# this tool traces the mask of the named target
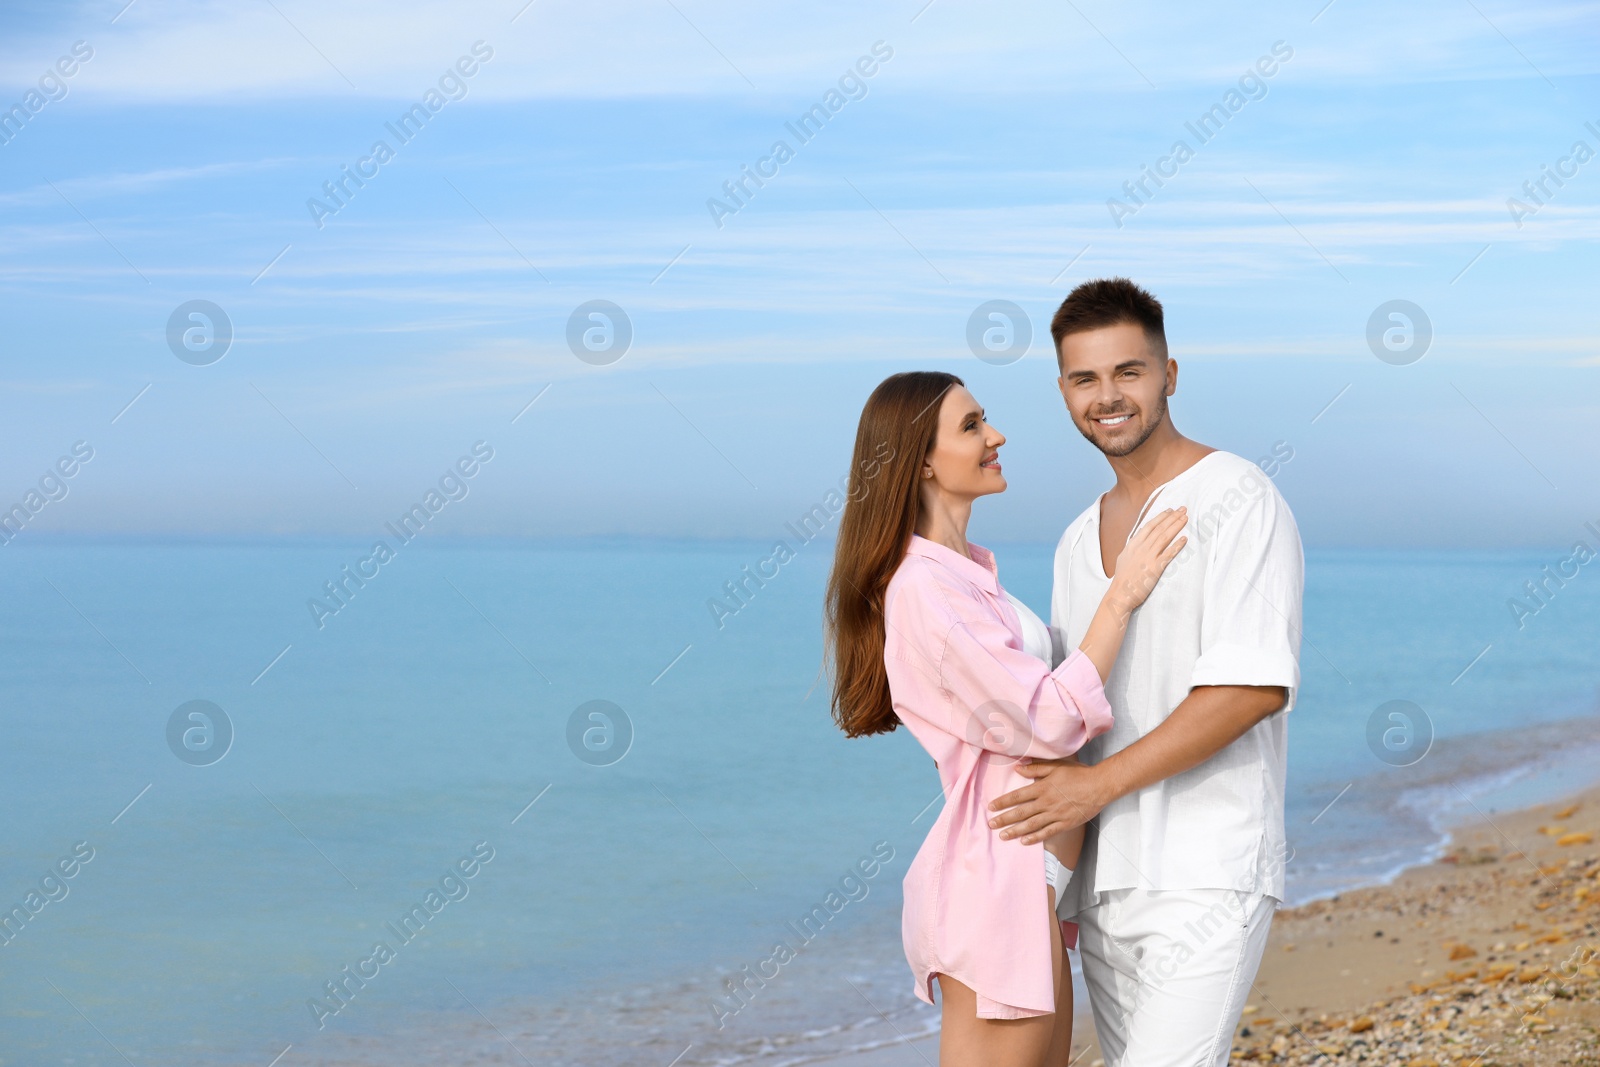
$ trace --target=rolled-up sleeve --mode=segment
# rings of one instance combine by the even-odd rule
[[[1292,710],[1298,686],[1304,563],[1301,541],[1291,512],[1270,482],[1260,494],[1218,523],[1213,534],[1204,591],[1200,651],[1191,676],[1190,687],[1216,685],[1283,686],[1288,692],[1282,712]]]
[[[1077,649],[1053,670],[1039,658],[1006,643],[1010,633],[998,620],[980,615],[954,622],[947,633],[939,663],[939,680],[950,699],[950,732],[982,748],[1017,757],[1060,758],[1074,754],[1089,740],[1111,728],[1113,714],[1094,663]]]

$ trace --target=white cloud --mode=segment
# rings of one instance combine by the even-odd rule
[[[629,3],[534,0],[465,0],[447,5],[410,0],[351,0],[336,6],[296,0],[240,4],[209,0],[140,0],[113,26],[77,20],[27,40],[0,69],[0,84],[24,87],[74,38],[89,39],[97,54],[74,81],[74,92],[100,99],[215,100],[231,97],[416,97],[479,38],[495,49],[495,58],[473,82],[472,92],[484,98],[809,95],[819,92],[877,39],[894,46],[893,78],[908,87],[954,94],[1126,90],[1228,84],[1277,38],[1293,44],[1297,79],[1345,84],[1533,76],[1531,64],[1549,78],[1596,72],[1600,21],[1593,2],[1514,7],[1449,2],[1415,5],[1340,0],[1310,23],[1318,4],[1292,12],[1263,2],[1228,12],[1165,6],[1137,10],[1108,2],[1063,7],[1040,0],[998,8],[941,0],[888,5],[731,3],[727,0],[639,0]]]
[[[0,193],[0,205],[35,205],[41,203],[59,203],[63,194],[74,201],[81,197],[132,195],[164,189],[175,184],[191,181],[204,181],[244,174],[261,172],[296,163],[293,159],[279,158],[254,161],[221,162],[191,167],[161,168],[137,172],[117,172],[56,180],[54,186],[42,184],[8,193]]]

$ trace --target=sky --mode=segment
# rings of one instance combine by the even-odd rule
[[[1438,0],[1403,6],[1354,0],[1232,5],[1224,12],[1089,0],[1064,3],[729,4],[711,0],[414,2],[7,2],[0,22],[0,507],[47,497],[16,536],[377,536],[475,449],[492,451],[434,526],[443,536],[773,538],[839,483],[864,397],[889,372],[922,367],[961,374],[1004,433],[1009,492],[978,507],[973,534],[988,541],[1049,541],[1112,480],[1106,463],[1070,426],[1057,393],[1047,322],[1071,287],[1092,277],[1131,276],[1161,298],[1181,381],[1171,411],[1181,432],[1251,458],[1293,452],[1276,477],[1309,546],[1566,549],[1600,518],[1600,302],[1595,301],[1600,186],[1600,4]],[[995,353],[968,336],[1009,324]],[[1011,320],[983,318],[993,300],[1019,309]]]

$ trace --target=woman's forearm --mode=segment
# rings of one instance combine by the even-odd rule
[[[1093,663],[1103,684],[1108,680],[1123,642],[1132,610],[1127,604],[1128,599],[1115,581],[1098,606],[1079,648]]]
[[[1114,576],[1079,647],[1096,667],[1103,685],[1108,679],[1121,648],[1132,614],[1148,597],[1167,566],[1187,544],[1187,538],[1178,535],[1187,518],[1187,508],[1180,507],[1165,511],[1134,533],[1117,558]]]

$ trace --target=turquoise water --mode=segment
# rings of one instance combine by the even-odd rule
[[[898,940],[899,881],[931,820],[939,789],[931,764],[908,735],[847,742],[831,725],[819,676],[819,599],[830,547],[808,543],[719,628],[707,602],[771,552],[767,542],[559,544],[436,542],[405,545],[318,627],[306,602],[366,554],[366,543],[44,543],[5,548],[3,844],[0,905],[20,904],[83,841],[93,857],[46,885],[0,947],[0,1064],[114,1064],[412,1063],[452,1059],[578,1064],[790,1062],[927,1029],[931,1015],[914,1002]],[[1297,900],[1384,877],[1437,847],[1441,822],[1586,784],[1600,734],[1600,577],[1581,572],[1519,629],[1506,602],[1562,555],[1309,552],[1301,699],[1290,720],[1289,893]],[[1419,706],[1438,738],[1412,766],[1389,766],[1368,745],[1368,719],[1392,699]],[[1003,582],[1042,614],[1048,612],[1049,545],[996,545]],[[233,725],[225,756],[169,744],[169,718],[193,700],[212,701]],[[743,966],[770,974],[778,941],[794,952],[741,1008],[720,983]],[[603,720],[569,721],[589,701],[615,704],[608,750]],[[814,904],[828,919],[801,929]]]

